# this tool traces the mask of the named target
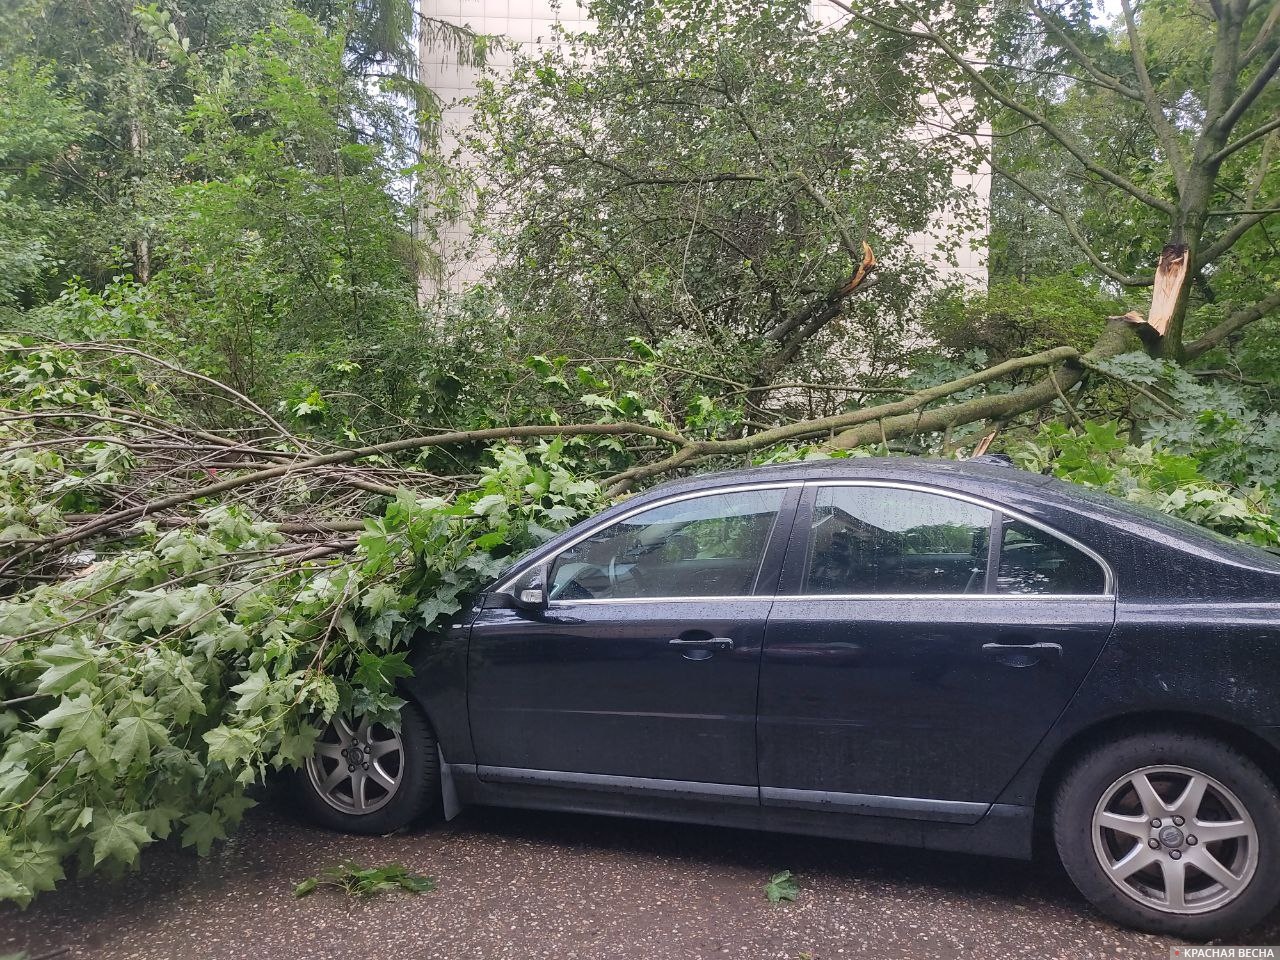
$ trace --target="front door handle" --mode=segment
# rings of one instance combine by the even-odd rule
[[[669,640],[669,645],[690,649],[730,650],[734,648],[734,642],[731,638],[723,637],[710,637],[698,639],[685,639],[677,638]]]

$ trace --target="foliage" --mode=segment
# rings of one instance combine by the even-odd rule
[[[790,870],[784,870],[773,875],[765,885],[765,894],[770,903],[778,903],[782,901],[795,901],[799,894],[799,887]]]
[[[1078,431],[1059,423],[1045,425],[1035,439],[1017,444],[1011,450],[1021,467],[1052,472],[1056,477],[1102,490],[1231,536],[1265,546],[1280,547],[1280,517],[1277,510],[1277,489],[1254,486],[1243,489],[1205,475],[1196,457],[1171,452],[1152,441],[1133,447],[1118,424],[1086,421]]]
[[[52,225],[65,225],[69,211],[50,202],[46,192],[50,176],[49,167],[57,164],[62,154],[77,137],[85,120],[76,104],[55,91],[53,71],[47,66],[37,68],[28,59],[19,58],[0,74],[0,305],[12,303],[46,271],[56,267],[58,252],[50,237]]]
[[[334,887],[349,895],[365,898],[389,891],[400,890],[415,894],[431,892],[436,889],[436,882],[433,878],[413,873],[401,864],[392,864],[380,867],[362,867],[353,861],[348,861],[326,869],[318,875],[310,877],[297,884],[294,889],[295,897],[306,897],[322,886]]]
[[[802,3],[672,0],[596,3],[597,32],[569,36],[482,90],[478,125],[464,144],[485,159],[483,182],[430,151],[436,107],[409,70],[410,30],[474,62],[486,43],[422,20],[404,0],[197,0],[124,7],[17,0],[0,7],[0,311],[18,333],[0,340],[0,898],[26,902],[70,868],[122,870],[162,836],[204,852],[238,820],[250,785],[306,756],[320,725],[338,712],[394,721],[410,637],[433,628],[511,557],[624,492],[686,470],[883,453],[965,455],[987,436],[1031,468],[1104,489],[1257,544],[1280,540],[1280,343],[1273,308],[1280,261],[1261,215],[1226,211],[1275,203],[1274,85],[1261,88],[1232,135],[1244,139],[1206,179],[1177,181],[1151,109],[1089,75],[1045,25],[1058,24],[1104,74],[1137,83],[1129,31],[1059,5],[969,5],[917,0],[821,27]],[[1181,111],[1173,136],[1185,145],[1212,106],[1210,33],[1182,7],[1146,0],[1134,25],[1160,104]],[[996,125],[995,284],[925,297],[939,265],[912,252],[920,230],[937,234],[943,261],[973,221],[952,172],[980,170],[971,135],[985,119]],[[1152,254],[1175,235],[1220,248],[1197,262],[1187,331],[1207,341],[1183,355],[1106,321],[1144,303]],[[431,243],[475,200],[497,262],[472,289],[419,304],[418,284],[433,262]],[[1012,96],[1030,103],[1146,199],[1057,151],[1045,128],[1008,105]],[[1252,12],[1241,33],[1259,49],[1236,81],[1254,82],[1278,40]],[[938,50],[947,38],[994,55],[975,75]],[[767,888],[789,900],[798,888],[785,871]]]
[[[935,270],[913,251],[911,235],[931,226],[943,258],[961,241],[943,225],[969,223],[971,196],[953,183],[953,171],[977,163],[963,139],[940,134],[921,150],[919,135],[927,78],[903,69],[885,48],[851,31],[822,31],[805,5],[779,0],[764,2],[667,0],[661,3],[597,3],[598,29],[581,35],[559,34],[555,47],[518,61],[510,80],[492,84],[480,99],[478,129],[471,145],[485,160],[480,196],[499,263],[490,280],[500,296],[498,307],[517,322],[530,353],[547,351],[547,337],[570,338],[595,356],[618,355],[628,335],[661,345],[676,363],[762,384],[787,363],[803,362],[803,377],[838,376],[841,368],[891,369],[912,318],[912,299]],[[841,291],[864,258],[864,240],[881,260],[875,286],[849,299]]]
[[[935,308],[928,328],[940,344],[954,351],[982,350],[987,358],[1000,359],[1064,344],[1086,349],[1102,330],[1107,317],[1122,314],[1126,309],[1120,301],[1071,275],[1057,274],[1024,282],[1016,279],[996,280],[984,292],[951,299]]]
[[[366,521],[349,553],[311,549],[255,516],[253,501],[207,504],[177,528],[161,527],[162,514],[133,525],[116,541],[59,557],[56,575],[0,602],[0,897],[24,903],[58,882],[69,859],[86,868],[131,865],[146,844],[172,835],[203,853],[231,828],[250,804],[243,791],[275,769],[299,764],[308,754],[320,726],[338,712],[395,724],[400,703],[393,681],[404,674],[408,640],[460,608],[462,594],[497,573],[513,553],[535,544],[598,505],[598,486],[577,479],[561,464],[564,442],[552,441],[527,450],[498,446],[471,488],[449,499],[399,492]],[[56,535],[68,526],[68,513],[109,507],[113,491],[136,484],[148,463],[135,455],[137,434],[99,420],[99,435],[56,451],[43,448],[20,423],[3,427],[10,442],[0,465],[0,536],[13,559],[33,535]],[[68,351],[10,349],[3,379],[10,407],[59,412],[86,406],[106,409],[106,382],[82,374]],[[290,492],[306,500],[304,474]],[[116,376],[126,388],[134,372],[127,366]]]

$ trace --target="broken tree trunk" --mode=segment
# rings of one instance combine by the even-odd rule
[[[1171,244],[1163,248],[1159,259],[1154,281],[1151,306],[1146,322],[1160,337],[1164,337],[1168,330],[1186,281],[1190,263],[1190,251],[1186,244]]]

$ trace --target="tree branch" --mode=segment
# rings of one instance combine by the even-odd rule
[[[912,412],[921,410],[934,401],[1021,371],[1068,362],[1081,356],[1075,348],[1064,346],[1008,361],[940,385],[917,392],[901,400],[840,414],[781,426],[733,440],[693,442],[664,460],[631,468],[606,480],[611,493],[623,492],[637,482],[669,472],[693,461],[709,457],[739,455],[774,444],[828,434],[839,433],[832,445],[840,447],[880,441],[878,422],[893,422],[885,418],[904,419],[914,424],[921,418]],[[844,444],[842,438],[856,433],[859,426],[869,426],[871,433],[856,443]],[[887,436],[891,440],[909,431],[900,430]]]
[[[1274,118],[1238,140],[1228,144],[1209,158],[1208,163],[1213,164],[1219,164],[1234,153],[1260,138],[1264,137],[1273,131],[1280,130],[1280,116]],[[1280,10],[1280,3],[1275,9]]]
[[[1257,98],[1280,69],[1280,44],[1259,70],[1247,88],[1239,94],[1235,101],[1231,104],[1217,122],[1218,131],[1225,137]]]
[[[1032,3],[1031,8],[1032,12],[1085,71],[1095,80],[1102,85],[1125,97],[1140,102],[1144,99],[1142,92],[1122,82],[1119,78],[1100,69],[1095,63],[1058,23],[1054,15],[1044,10],[1038,4]]]
[[[323,466],[347,463],[364,458],[431,447],[473,442],[551,436],[622,435],[642,435],[681,445],[688,443],[682,435],[645,424],[622,423],[516,426],[452,432],[409,438],[356,448],[348,448],[237,476],[203,486],[177,492],[137,506],[97,515],[94,520],[45,539],[13,554],[0,565],[0,575],[20,560],[39,550],[60,548],[82,542],[105,530],[140,520],[153,513],[250,485],[257,484]]]
[[[1093,266],[1109,278],[1124,286],[1131,287],[1142,287],[1151,286],[1154,281],[1154,274],[1146,276],[1125,275],[1106,264],[1091,246],[1068,213],[1062,208],[1051,202],[1048,197],[993,160],[990,165],[992,170],[1024,191],[1038,203],[1060,218],[1073,241]]]
[[[984,420],[997,420],[1004,422],[1029,411],[1053,402],[1059,394],[1080,381],[1088,364],[1141,347],[1135,325],[1127,318],[1113,318],[1092,349],[1082,356],[1072,348],[1060,348],[1000,365],[1013,371],[1058,364],[1057,368],[1042,380],[1007,394],[986,395],[915,414],[910,411],[965,388],[943,389],[962,381],[921,392],[896,404],[886,404],[863,412],[879,413],[878,422],[844,430],[831,443],[837,449],[849,449],[879,441],[897,439],[915,434],[941,432],[953,427]],[[895,415],[884,416],[881,412],[891,410]]]
[[[1145,191],[1123,176],[1097,163],[1088,152],[1043,115],[1000,91],[967,61],[961,53],[945,39],[929,29],[913,30],[896,26],[856,10],[844,0],[829,0],[835,5],[844,10],[852,17],[868,22],[879,29],[903,36],[926,40],[935,45],[949,59],[961,69],[977,87],[1004,106],[1032,122],[1057,142],[1087,170],[1145,204],[1168,215],[1175,214],[1175,205]]]
[[[1146,110],[1153,129],[1168,157],[1180,192],[1185,188],[1187,170],[1185,161],[1176,132],[1166,117],[1148,72],[1139,33],[1130,0],[1121,0],[1132,60]]]
[[[1280,307],[1280,289],[1255,304],[1233,313],[1198,339],[1185,347],[1185,354],[1188,360],[1194,359],[1207,352],[1240,330]]]
[[[1242,54],[1240,62],[1241,67],[1245,66],[1264,49],[1272,34],[1280,23],[1280,5],[1273,2],[1269,13],[1250,46]]]
[[[1209,265],[1229,250],[1242,237],[1274,212],[1271,208],[1262,210],[1246,211],[1236,223],[1228,229],[1213,243],[1204,249],[1196,258],[1196,269]]]

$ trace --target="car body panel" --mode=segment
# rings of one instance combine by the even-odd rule
[[[411,661],[416,675],[403,688],[429,715],[461,801],[705,822],[1027,857],[1042,786],[1056,759],[1093,730],[1149,717],[1205,719],[1247,736],[1280,757],[1280,560],[1172,520],[1142,513],[1120,501],[1008,467],[890,458],[805,463],[701,476],[655,488],[599,514],[513,564],[490,592],[538,566],[573,539],[640,507],[685,494],[733,486],[841,481],[903,483],[981,499],[1086,545],[1115,570],[1114,599],[967,597],[962,603],[920,598],[739,600],[738,605],[644,604],[657,622],[644,628],[602,605],[570,612],[530,630],[518,611],[494,608],[483,595],[441,636],[420,638]],[[771,608],[768,635],[744,637],[732,655],[691,663],[663,648],[667,632],[696,628],[740,631]],[[1019,627],[1071,654],[1018,667],[974,658],[986,639]],[[760,678],[759,773],[754,778],[744,748],[753,672]],[[565,696],[541,712],[532,696],[554,690]],[[813,736],[814,725],[858,731],[843,743],[833,732]],[[588,742],[549,751],[543,740],[577,737]],[[669,722],[678,715],[693,717],[692,737]],[[768,563],[780,565],[783,544],[773,543]],[[751,802],[750,791],[762,783],[764,800]],[[728,670],[680,673],[682,667]]]
[[[1073,599],[981,597],[921,599],[781,599],[775,604],[768,625],[759,708],[759,762],[761,785],[983,804],[993,803],[1069,702],[1113,629],[1114,601],[1106,597]],[[989,644],[1014,647],[1022,643],[1042,645],[1003,651],[1004,660],[982,649]]]
[[[558,603],[539,616],[499,608],[483,610],[472,626],[469,705],[476,762],[487,766],[755,785],[755,713],[763,628],[770,597],[691,601],[671,601],[640,604]],[[692,660],[669,641],[693,632],[734,640],[732,651],[701,651],[706,659]]]

